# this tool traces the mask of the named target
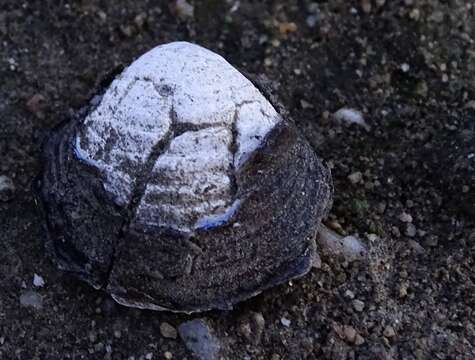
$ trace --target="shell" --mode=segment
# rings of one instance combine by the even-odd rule
[[[72,272],[95,287],[105,289],[121,304],[142,308],[191,312],[215,308],[225,309],[270,287],[306,273],[311,266],[316,252],[315,237],[320,221],[330,207],[332,194],[330,173],[292,123],[277,110],[253,83],[217,54],[193,44],[177,42],[156,47],[139,58],[120,74],[103,93],[94,99],[89,107],[53,133],[45,146],[45,167],[42,183],[42,196],[46,211],[49,231],[48,249],[60,268]]]

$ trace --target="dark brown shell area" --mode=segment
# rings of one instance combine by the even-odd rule
[[[130,234],[122,240],[112,272],[108,290],[126,299],[129,295],[127,289],[134,289],[130,301],[146,302],[151,301],[158,306],[186,311],[203,310],[211,308],[230,308],[233,304],[267,288],[309,271],[315,250],[315,235],[321,219],[328,209],[332,193],[330,175],[327,169],[318,159],[308,143],[302,140],[292,125],[282,124],[272,131],[266,143],[237,175],[238,197],[241,202],[241,207],[227,225],[204,231],[198,231],[191,239],[164,234],[159,236],[142,232]]]

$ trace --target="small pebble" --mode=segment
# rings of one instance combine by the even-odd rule
[[[253,312],[252,315],[252,327],[254,339],[254,343],[259,343],[261,339],[265,326],[265,320],[262,314],[258,312]]]
[[[284,23],[280,23],[278,27],[281,34],[286,35],[286,34],[296,32],[298,28],[297,29],[297,25],[293,22],[282,22]]]
[[[88,337],[90,342],[93,343],[95,343],[97,340],[97,336],[95,332],[93,331],[92,331],[88,333]]]
[[[417,231],[416,227],[411,223],[408,223],[406,229],[406,235],[409,237],[414,237],[416,235]]]
[[[33,114],[39,118],[44,118],[44,114],[43,111],[45,107],[46,103],[46,100],[44,96],[40,94],[35,94],[28,100],[26,104],[28,111],[29,111]]]
[[[164,356],[166,360],[171,360],[173,358],[173,354],[170,352],[168,351],[164,353]]]
[[[134,22],[138,29],[142,29],[146,23],[147,15],[145,12],[141,12],[143,13],[139,13],[134,19]]]
[[[8,177],[4,175],[0,175],[0,200],[5,201],[10,200],[12,197],[15,190],[15,186],[11,178]]]
[[[383,202],[380,203],[379,202],[376,209],[379,214],[383,214],[385,212],[387,204]]]
[[[465,109],[470,109],[475,110],[475,100],[471,100],[467,102],[464,106]]]
[[[410,65],[406,63],[403,63],[400,68],[401,68],[401,70],[405,73],[407,73],[410,69]]]
[[[408,243],[412,249],[413,249],[416,254],[422,254],[426,251],[425,250],[417,241],[411,239]]]
[[[176,0],[175,3],[175,10],[177,15],[181,18],[193,18],[194,14],[194,6],[189,3],[185,0]]]
[[[354,299],[355,298],[355,294],[350,290],[346,290],[345,292],[345,296],[350,299]]]
[[[20,295],[20,304],[25,307],[32,307],[38,310],[42,308],[43,304],[43,301],[42,296],[37,293],[33,291],[28,291]]]
[[[367,234],[367,238],[371,243],[375,243],[378,239],[378,236],[376,234],[370,233],[371,234]]]
[[[348,178],[352,184],[356,184],[362,181],[363,177],[362,173],[358,171],[353,173],[349,175],[348,174]]]
[[[281,320],[280,319],[282,325],[286,327],[289,327],[291,323],[292,322],[288,319],[284,317],[282,317]]]
[[[347,325],[346,324],[343,328],[343,333],[346,340],[351,343],[354,343],[356,338],[357,333],[354,327]]]
[[[33,285],[36,287],[43,287],[45,285],[45,281],[44,281],[43,277],[40,276],[35,273],[33,279]]]
[[[131,37],[134,35],[135,29],[132,25],[128,25],[124,24],[119,27],[122,34],[127,37]]]
[[[160,332],[163,337],[172,339],[176,339],[177,337],[177,332],[175,328],[170,324],[166,322],[162,322],[160,325]]]
[[[306,18],[306,23],[309,28],[313,28],[317,25],[318,21],[318,16],[316,15],[311,15]]]
[[[255,344],[259,344],[265,325],[265,321],[263,315],[260,313],[255,312],[251,312],[240,324],[239,328],[239,332],[249,341]]]
[[[363,301],[357,299],[353,301],[353,305],[354,309],[358,312],[362,312],[364,310],[365,304]]]
[[[334,119],[341,122],[352,123],[362,126],[366,131],[369,131],[370,129],[369,125],[366,123],[361,112],[357,110],[349,108],[341,108],[333,114]]]
[[[401,284],[400,288],[399,289],[399,297],[402,298],[406,297],[408,293],[408,285],[406,284]]]
[[[355,342],[354,340],[355,345],[359,346],[363,344],[364,344],[365,341],[363,337],[359,334],[357,334],[355,338]]]
[[[268,67],[272,66],[273,62],[272,63],[272,59],[268,58],[265,58],[264,60],[264,64],[267,68]]]
[[[186,347],[200,360],[216,360],[219,358],[219,354],[221,347],[219,340],[215,337],[214,332],[205,320],[201,319],[196,319],[182,323],[178,328],[178,332]]]
[[[313,105],[305,100],[301,99],[303,100],[300,100],[300,104],[303,110],[304,109],[308,109],[313,108]]]
[[[394,329],[393,327],[388,325],[389,326],[386,326],[383,332],[383,335],[387,338],[391,338],[395,337],[396,334]]]
[[[368,14],[369,13],[370,13],[372,8],[370,0],[361,0],[361,6],[363,11]]]
[[[416,8],[415,8],[411,10],[409,14],[409,17],[414,20],[417,21],[420,19],[420,10]]]
[[[432,21],[436,23],[440,23],[443,22],[445,14],[442,11],[438,10],[436,11],[434,11],[429,17],[429,21]]]
[[[312,2],[308,4],[306,8],[309,13],[316,13],[320,12],[320,7],[319,3],[315,2]]]
[[[413,220],[412,216],[410,214],[403,212],[399,217],[399,219],[403,222],[407,223],[411,223]]]
[[[252,340],[252,334],[251,325],[247,322],[243,322],[245,323],[241,323],[239,327],[239,332],[248,340]]]

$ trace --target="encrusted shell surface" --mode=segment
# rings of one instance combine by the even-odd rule
[[[136,307],[190,312],[215,308],[227,309],[237,302],[250,297],[267,288],[308,272],[315,255],[315,233],[331,202],[331,179],[328,171],[292,123],[280,115],[253,83],[217,54],[193,44],[177,42],[156,47],[142,56],[125,69],[85,111],[53,133],[45,147],[46,163],[42,184],[42,194],[47,215],[49,234],[48,248],[61,268],[74,273],[97,288],[104,288],[120,303]]]

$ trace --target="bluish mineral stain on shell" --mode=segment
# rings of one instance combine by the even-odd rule
[[[205,229],[205,230],[220,226],[228,222],[236,212],[240,205],[240,200],[235,200],[233,204],[229,207],[222,213],[213,215],[206,216],[198,220],[195,225],[195,230],[201,229]]]

